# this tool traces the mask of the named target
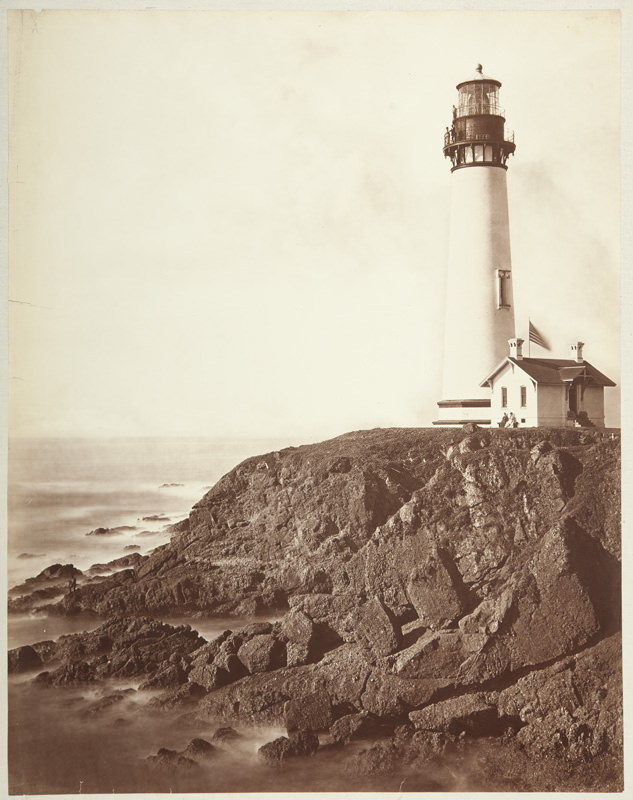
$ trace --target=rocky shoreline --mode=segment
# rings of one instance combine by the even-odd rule
[[[482,430],[467,425],[463,430],[395,429],[355,432],[321,444],[288,449],[246,460],[220,480],[172,530],[172,540],[146,557],[135,553],[82,574],[71,565],[55,565],[9,593],[9,612],[79,615],[105,621],[93,631],[18,648],[9,653],[9,674],[32,672],[39,687],[99,686],[108,704],[108,685],[131,678],[159,711],[182,713],[233,730],[266,723],[287,731],[258,751],[264,764],[281,765],[329,752],[380,787],[382,776],[397,776],[404,790],[433,790],[443,764],[459,771],[466,789],[521,791],[617,791],[622,789],[622,709],[620,611],[620,442],[613,433],[581,429]],[[186,770],[210,760],[214,743],[199,736],[181,751],[156,752],[151,765]],[[196,620],[223,615],[260,615],[262,621],[227,631],[207,642],[196,631]],[[159,620],[175,614],[189,617],[192,626],[171,626]],[[77,589],[66,589],[74,575]]]

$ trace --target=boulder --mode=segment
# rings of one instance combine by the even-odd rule
[[[201,686],[207,691],[211,691],[226,685],[231,682],[231,677],[227,670],[214,664],[203,664],[197,663],[190,671],[188,675],[188,680]]]
[[[374,658],[391,654],[398,649],[401,639],[401,629],[394,617],[379,599],[373,598],[362,605],[349,616],[349,627],[353,628],[357,641],[363,645]]]
[[[190,742],[181,755],[187,758],[193,759],[195,761],[204,761],[210,758],[215,754],[216,748],[209,742],[201,738],[193,738]]]
[[[417,730],[446,733],[458,735],[464,732],[469,735],[499,735],[500,727],[496,704],[489,702],[482,694],[471,694],[449,699],[409,713],[409,718]]]
[[[179,686],[187,680],[185,672],[177,665],[168,663],[162,666],[147,680],[142,683],[139,687],[140,690],[173,688]]]
[[[258,757],[269,763],[276,764],[290,757],[303,756],[312,756],[318,748],[319,744],[318,737],[311,733],[306,731],[299,731],[290,735],[290,737],[280,737],[264,745],[258,749]]]
[[[286,645],[286,657],[288,666],[299,666],[307,664],[312,660],[312,653],[310,647],[304,644],[289,641]]]
[[[366,711],[346,715],[336,720],[330,728],[330,735],[335,743],[347,743],[353,739],[366,738],[375,735],[379,730],[380,725],[378,718]]]
[[[43,661],[33,647],[27,645],[9,650],[8,657],[8,671],[10,674],[23,672],[41,668]]]
[[[293,753],[293,755],[302,756],[312,756],[317,750],[319,746],[319,737],[310,731],[301,730],[291,733],[289,737]]]
[[[237,657],[251,674],[275,670],[285,665],[286,661],[285,646],[276,638],[268,634],[261,634],[253,637],[243,644],[238,651]]]
[[[315,631],[314,623],[305,613],[299,610],[291,610],[286,614],[281,622],[280,631],[283,637],[289,642],[299,644],[309,649],[313,642]]]
[[[486,635],[464,633],[458,630],[442,630],[437,632],[429,631],[422,634],[413,644],[390,659],[393,672],[405,678],[435,680],[448,680],[462,682],[463,665],[481,651],[487,640]]]
[[[195,760],[173,750],[166,748],[160,748],[155,755],[148,756],[145,760],[149,767],[160,772],[170,772],[175,769],[179,771],[191,772],[199,769],[199,765]]]
[[[167,690],[157,697],[152,698],[149,702],[149,705],[164,711],[189,707],[197,703],[205,696],[206,692],[204,688],[197,684],[193,683],[186,683],[175,688]]]
[[[442,677],[420,678],[404,677],[386,672],[382,669],[374,668],[366,680],[365,689],[361,697],[362,709],[380,717],[396,717],[404,715],[412,708],[418,707],[428,703],[438,690],[452,684],[451,678]]]
[[[41,673],[36,678],[37,682],[49,686],[76,686],[96,681],[97,677],[95,667],[83,661],[77,661],[67,664],[65,664],[54,670]]]
[[[277,738],[272,741],[265,744],[258,749],[257,753],[259,758],[264,761],[273,764],[278,763],[287,758],[294,755],[292,745],[290,741],[287,737],[282,736]]]
[[[226,726],[217,729],[211,738],[213,742],[224,744],[238,740],[243,738],[243,735],[232,727]]]
[[[322,690],[302,695],[287,702],[284,711],[286,728],[289,732],[298,730],[311,731],[327,730],[333,722],[333,715],[330,695]]]
[[[447,555],[434,549],[422,563],[413,565],[407,585],[407,595],[422,624],[430,628],[439,628],[461,616],[466,606],[466,593],[458,570]]]

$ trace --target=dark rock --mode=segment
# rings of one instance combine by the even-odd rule
[[[294,754],[291,742],[288,738],[283,736],[277,738],[272,741],[265,744],[258,749],[257,753],[259,758],[268,763],[278,763]]]
[[[36,678],[37,682],[49,686],[76,686],[96,681],[97,677],[96,671],[94,667],[87,663],[82,661],[78,661],[63,665],[54,670],[41,673]]]
[[[284,666],[286,662],[285,646],[278,640],[269,634],[260,634],[250,639],[241,646],[237,654],[238,658],[250,673],[267,672]]]
[[[111,709],[114,706],[120,704],[129,697],[129,692],[117,692],[115,693],[109,694],[92,704],[86,709],[85,714],[90,715],[100,714]],[[132,694],[135,690],[131,690]]]
[[[286,660],[288,666],[300,666],[310,663],[313,659],[313,653],[310,647],[304,644],[300,644],[295,642],[289,641],[286,645]]]
[[[134,553],[118,558],[106,563],[92,565],[88,571],[89,576],[97,573],[122,569],[122,568],[133,567],[143,562],[145,558],[135,551]],[[136,545],[132,545],[131,549],[141,549]]]
[[[41,658],[32,646],[23,646],[9,650],[8,657],[8,673],[18,673],[40,668],[43,663]]]
[[[409,718],[417,730],[448,733],[457,735],[465,732],[470,735],[497,735],[501,733],[496,704],[490,702],[484,697],[480,695],[464,695],[437,703],[420,710],[410,712]]]
[[[330,694],[322,691],[316,691],[288,701],[285,707],[285,723],[288,731],[304,730],[311,731],[327,730],[332,723],[333,719]]]
[[[521,720],[521,726],[516,738],[523,748],[535,758],[548,758],[559,755],[572,762],[586,761],[606,753],[617,759],[621,758],[623,750],[623,736],[621,711],[622,693],[620,666],[621,662],[621,635],[616,634],[583,651],[577,655],[540,670],[533,671],[499,694],[498,705],[500,714]]]
[[[440,677],[414,678],[388,673],[379,667],[372,670],[366,682],[361,701],[363,709],[380,717],[398,717],[404,715],[411,709],[428,703],[437,691],[451,685],[452,679],[439,673]]]
[[[379,723],[378,718],[368,712],[363,712],[346,715],[336,720],[331,726],[330,731],[332,738],[335,743],[346,743],[354,739],[371,737],[377,733],[379,729]]]
[[[435,628],[442,627],[460,617],[466,608],[467,594],[456,566],[446,555],[433,549],[422,562],[415,564],[412,568],[407,586],[407,596],[415,609],[421,622],[428,627]]]
[[[306,614],[299,610],[290,610],[284,617],[281,623],[280,631],[287,641],[306,646],[309,649],[313,642],[315,631],[315,627],[312,621]]]
[[[158,669],[148,680],[143,682],[139,687],[140,690],[173,688],[180,685],[186,681],[186,675],[179,666],[172,664],[166,664]]]
[[[193,738],[187,747],[181,754],[183,756],[198,761],[202,761],[206,760],[214,755],[216,748],[209,742],[201,738]]]
[[[66,579],[83,574],[72,564],[54,564],[42,570],[34,580],[43,579],[51,580]]]
[[[319,737],[310,731],[300,730],[291,733],[289,737],[292,749],[292,754],[298,756],[312,756],[317,750],[319,746]]]
[[[349,458],[345,457],[340,457],[333,461],[329,468],[329,472],[334,473],[347,473],[351,468],[351,463]]]
[[[235,741],[244,737],[232,727],[228,726],[219,728],[215,731],[212,737],[212,741],[217,742],[221,744]]]
[[[149,701],[149,705],[162,711],[168,711],[194,705],[200,701],[206,694],[206,689],[195,683],[186,683],[163,693],[158,697],[154,697]]]
[[[382,741],[377,743],[355,755],[350,761],[351,770],[356,773],[366,775],[377,775],[387,773],[394,773],[400,766],[400,751],[396,744],[391,740]]]
[[[357,640],[375,657],[389,655],[398,649],[401,639],[401,631],[396,621],[381,601],[375,598],[360,606],[357,611],[352,613],[351,626],[355,632]]]
[[[206,691],[211,691],[226,685],[231,682],[231,676],[227,670],[213,663],[211,664],[196,664],[190,671],[188,677],[189,680],[205,688]]]
[[[270,622],[255,622],[247,625],[240,629],[240,635],[245,638],[260,635],[271,634],[273,627]]]
[[[102,527],[97,528],[90,531],[85,534],[87,536],[100,536],[113,535],[119,533],[118,529],[114,529]]]
[[[319,744],[318,737],[311,733],[306,731],[299,731],[290,735],[290,738],[284,737],[280,737],[264,745],[258,749],[258,756],[263,760],[272,764],[276,764],[290,757],[303,756],[310,756],[314,754],[318,748]]]
[[[195,760],[173,750],[166,748],[160,748],[155,755],[148,756],[145,760],[148,765],[153,769],[161,771],[168,771],[175,770],[188,772],[199,769],[199,765]]]

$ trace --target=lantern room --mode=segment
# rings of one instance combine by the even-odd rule
[[[482,64],[478,64],[474,77],[457,85],[458,95],[458,105],[453,107],[453,117],[451,129],[447,127],[444,138],[444,155],[451,160],[453,169],[474,165],[499,166],[506,168],[507,159],[515,150],[514,133],[505,128],[505,113],[499,102],[500,82],[483,74]]]

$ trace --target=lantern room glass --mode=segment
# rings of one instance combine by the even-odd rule
[[[481,114],[504,115],[499,105],[499,88],[494,82],[478,81],[477,82],[467,83],[460,87],[458,94],[458,109],[457,116],[465,116]]]

